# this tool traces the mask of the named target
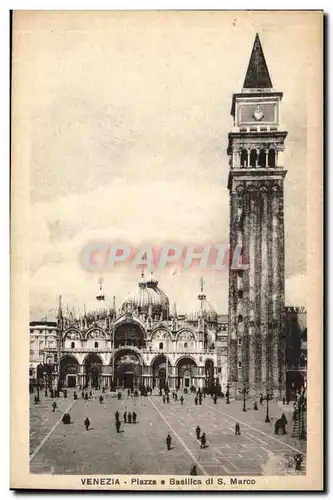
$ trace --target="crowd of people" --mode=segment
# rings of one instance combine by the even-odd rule
[[[125,406],[122,416],[122,422],[119,410],[114,413],[115,419],[115,427],[116,433],[124,432],[120,427],[130,424],[138,424],[138,416],[135,410],[129,411]],[[185,401],[183,393],[179,394],[176,390],[170,391],[167,389],[160,389],[159,392],[163,404],[170,404],[171,399],[175,403],[179,403],[184,406]],[[105,394],[105,390],[97,397],[90,391],[82,390],[81,397],[85,402],[96,399],[102,406],[107,398],[112,397],[112,394]],[[288,423],[285,413],[282,413],[281,418],[275,419],[274,430],[275,434],[279,434],[286,435],[286,427]],[[187,398],[187,403],[193,401],[195,406],[201,406],[204,400],[208,395],[206,391],[199,388],[194,395],[193,400],[190,394]],[[195,429],[195,435],[200,444],[200,449],[204,449],[208,447],[206,433],[204,433],[198,424]],[[142,391],[127,389],[127,399],[132,398],[137,399],[140,395],[144,397],[152,395],[151,389]],[[299,452],[294,458],[296,470],[301,470],[303,459]],[[165,439],[167,451],[172,450],[172,438],[169,432]],[[62,417],[62,421],[65,425],[71,423],[71,417],[68,410]],[[91,422],[88,414],[83,421],[84,426],[87,432],[91,427]],[[239,422],[235,422],[235,436],[241,435]],[[115,397],[121,399],[126,398],[126,392],[119,392]],[[58,407],[56,400],[52,401],[52,412],[55,413]],[[196,466],[194,464],[189,474],[197,476]],[[216,394],[212,393],[210,397],[214,400],[214,404],[217,404],[218,398]],[[259,399],[259,404],[263,407],[264,397],[261,393]],[[253,410],[257,411],[259,410],[257,401],[253,402]],[[50,397],[60,397],[58,392],[55,396],[56,391],[50,392]],[[63,388],[62,393],[65,399],[68,397],[67,390]],[[78,397],[76,390],[73,393],[73,399],[77,401]],[[34,402],[37,405],[40,401],[35,395]],[[286,404],[285,397],[282,404]]]

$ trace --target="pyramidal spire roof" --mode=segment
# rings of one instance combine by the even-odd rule
[[[258,33],[257,32],[255,39],[249,63],[243,86],[244,89],[269,88],[272,88],[272,84],[261,44]]]

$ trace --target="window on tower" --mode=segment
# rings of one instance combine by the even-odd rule
[[[259,166],[263,168],[266,167],[266,151],[263,149],[261,149],[259,155],[259,160],[258,162]]]
[[[243,316],[242,315],[238,315],[238,323],[242,323],[243,319]]]
[[[241,154],[241,166],[242,168],[246,168],[248,165],[248,151],[246,149],[242,149]]]
[[[240,360],[238,363],[238,367],[241,368],[242,367],[242,363]]]
[[[256,167],[257,163],[257,151],[256,149],[252,149],[250,153],[250,166],[254,168]]]
[[[163,342],[160,342],[159,345],[159,349],[163,349]]]
[[[271,167],[275,167],[275,160],[276,156],[275,151],[274,149],[270,149],[268,155],[268,166]]]
[[[94,345],[95,348],[98,348],[98,342],[95,342]]]
[[[72,349],[75,348],[75,342],[71,342],[71,347]]]

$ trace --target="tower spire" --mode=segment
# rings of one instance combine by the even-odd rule
[[[252,89],[263,88],[267,89],[273,87],[267,66],[262,47],[258,33],[257,32],[254,42],[251,55],[244,82],[243,87],[245,89]]]

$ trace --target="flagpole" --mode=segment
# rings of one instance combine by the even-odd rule
[[[166,352],[166,382],[168,390],[169,388],[169,376],[168,363],[168,359],[169,341],[169,336],[167,332]]]

